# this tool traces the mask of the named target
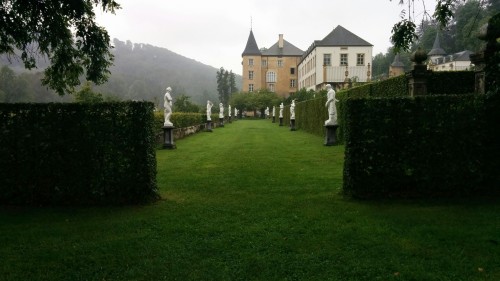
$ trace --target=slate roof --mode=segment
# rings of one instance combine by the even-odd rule
[[[316,43],[316,46],[373,46],[373,45],[351,32],[339,25],[335,29],[324,38]]]
[[[392,64],[391,65],[391,66],[396,67],[404,67],[404,64],[400,61],[400,57],[399,53],[397,54],[396,55]]]
[[[440,46],[440,42],[439,33],[440,32],[436,33],[436,37],[434,42],[433,45],[432,49],[428,54],[428,56],[437,56],[446,55],[446,53]]]
[[[464,51],[456,53],[453,55],[454,61],[469,61],[471,60],[470,57],[471,54],[474,54],[474,52],[467,50]]]
[[[245,49],[242,54],[242,56],[251,55],[261,55],[261,53],[259,49],[252,31],[251,29],[250,32]]]
[[[278,45],[279,45],[279,41],[277,42],[267,50],[262,51],[262,55],[265,56],[302,56],[305,52],[301,50],[292,44],[287,41],[283,39],[283,48],[279,48]]]

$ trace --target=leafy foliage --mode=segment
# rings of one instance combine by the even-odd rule
[[[228,71],[221,67],[217,72],[216,74],[217,88],[219,98],[219,102],[224,103],[222,104],[227,105],[229,101],[230,97],[233,93],[238,92],[238,90],[236,86],[236,80],[235,75],[232,71]]]
[[[409,20],[404,19],[394,25],[392,29],[392,33],[391,40],[394,45],[394,51],[397,53],[401,51],[405,52],[409,51],[411,45],[414,41],[418,39],[418,37],[416,34],[416,27],[415,23]]]
[[[113,56],[110,51],[111,47],[109,35],[105,29],[97,25],[95,21],[94,5],[100,5],[103,11],[112,13],[121,6],[113,0],[87,0],[65,1],[50,0],[46,1],[31,1],[9,0],[0,2],[0,54],[7,54],[11,56],[16,56],[16,49],[21,51],[20,57],[26,68],[31,69],[36,67],[36,59],[39,54],[47,56],[51,63],[45,71],[45,77],[43,83],[62,95],[73,91],[75,86],[80,84],[79,76],[85,74],[87,80],[100,84],[107,80],[108,68],[111,64]]]
[[[179,95],[174,102],[173,106],[173,110],[176,112],[183,112],[187,113],[188,112],[192,112],[196,113],[201,111],[201,107],[195,104],[190,101],[191,97],[184,94]]]
[[[360,198],[401,197],[449,197],[491,194],[500,195],[500,191],[495,183],[498,174],[491,171],[491,165],[498,167],[497,146],[493,140],[498,140],[498,132],[493,132],[493,121],[498,122],[498,113],[495,120],[488,120],[491,108],[485,105],[494,101],[488,101],[486,96],[464,95],[460,96],[422,96],[414,98],[379,98],[348,99],[345,106],[346,126],[345,132],[346,156],[344,171],[344,190],[347,194]],[[494,107],[500,106],[498,98]]]
[[[145,102],[128,102],[124,103],[0,104],[0,131],[3,135],[0,139],[0,203],[5,204],[34,205],[105,205],[145,203],[157,198],[154,121],[153,116],[153,104]]]

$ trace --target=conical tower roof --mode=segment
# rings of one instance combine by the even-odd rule
[[[400,57],[399,53],[397,53],[392,64],[390,65],[393,67],[404,67],[404,64],[400,61]]]
[[[261,53],[259,49],[252,31],[251,29],[250,32],[245,49],[242,54],[242,56],[255,55],[261,55]]]
[[[442,49],[440,45],[440,41],[439,32],[438,33],[437,31],[436,36],[432,49],[428,54],[428,56],[442,56],[446,55],[446,52]]]

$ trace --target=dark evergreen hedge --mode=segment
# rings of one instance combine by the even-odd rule
[[[470,94],[474,93],[475,79],[475,75],[473,71],[448,71],[444,72],[432,72],[432,75],[429,76],[427,80],[427,88],[428,94],[433,95],[435,94],[440,95],[457,95]]]
[[[498,129],[500,101],[498,97],[492,97],[468,95],[459,96],[431,96],[411,98],[383,98],[347,99],[345,106],[345,140],[344,193],[359,198],[418,197],[447,197],[492,194],[500,194],[498,170],[500,163],[498,144],[500,140]]]
[[[158,198],[156,180],[156,162],[154,144],[154,127],[153,104],[146,102],[128,102],[122,103],[78,104],[0,104],[0,129],[2,136],[0,140],[0,204],[39,205],[96,205],[144,203]]]

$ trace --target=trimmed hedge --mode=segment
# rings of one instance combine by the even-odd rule
[[[344,193],[357,198],[420,197],[446,197],[500,194],[498,170],[500,162],[498,147],[500,139],[498,130],[500,101],[498,97],[492,97],[468,95],[459,96],[425,96],[413,98],[392,98],[348,99],[345,105],[346,127],[345,138]]]
[[[428,94],[433,95],[433,94],[444,95],[454,95],[473,94],[475,90],[475,75],[473,71],[449,71],[447,72],[434,72],[428,77],[427,82],[428,86],[427,87]]]
[[[2,136],[0,140],[0,204],[31,205],[112,205],[145,203],[157,199],[155,146],[153,104],[148,102],[125,102],[123,103],[109,103],[87,104],[83,103],[61,104],[0,104],[0,129]]]

